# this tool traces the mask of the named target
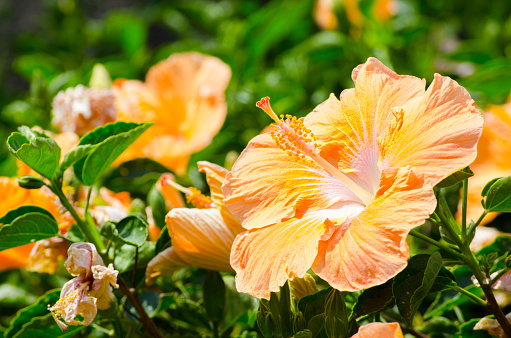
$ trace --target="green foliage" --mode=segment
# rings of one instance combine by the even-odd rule
[[[420,305],[429,292],[435,282],[435,280],[442,267],[442,257],[437,251],[432,255],[416,255],[410,259],[407,267],[399,274],[395,277],[393,285],[393,293],[396,300],[396,304],[401,315],[409,325],[412,325],[412,320]]]
[[[114,161],[140,136],[153,124],[147,123],[138,124],[119,121],[120,122],[111,123],[95,129],[84,136],[79,142],[79,146],[91,145],[95,147],[88,154],[83,156],[75,162],[73,166],[75,175],[79,181],[86,185],[92,185],[99,175],[109,168]]]
[[[346,292],[341,292],[335,289],[331,289],[329,293],[326,298],[325,317],[325,332],[329,338],[340,337],[346,337],[348,330],[348,318],[346,306],[344,299]]]
[[[436,187],[440,188],[444,188],[452,186],[457,184],[468,178],[473,176],[474,174],[469,167],[466,167],[452,174],[445,178],[436,185]]]
[[[36,134],[32,133],[26,135],[19,132],[13,132],[7,141],[7,146],[11,152],[15,156],[26,164],[31,168],[46,178],[51,179],[59,165],[61,149],[54,140],[46,137],[36,136]]]
[[[34,206],[22,207],[10,212],[0,219],[0,222],[4,223],[0,228],[0,251],[27,244],[40,240],[56,236],[58,235],[58,226],[56,220],[46,211]]]
[[[508,177],[502,178],[495,180],[490,181],[483,189],[482,196],[485,197],[483,204],[484,207],[487,212],[511,212],[511,176]]]
[[[133,245],[138,247],[142,246],[145,242],[148,235],[147,225],[148,225],[146,221],[137,216],[129,216],[116,223],[117,237],[122,241],[127,244]]]
[[[204,301],[204,305],[207,317],[214,322],[219,322],[223,319],[225,310],[226,296],[226,291],[224,282],[219,272],[213,271],[209,271],[206,275],[203,285]]]
[[[391,279],[384,284],[367,289],[359,296],[357,301],[353,309],[353,316],[358,317],[375,313],[380,312],[395,305],[395,299],[393,295],[392,285],[395,280]]]

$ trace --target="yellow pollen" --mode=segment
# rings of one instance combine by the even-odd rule
[[[76,289],[69,294],[65,297],[60,299],[56,302],[56,304],[51,307],[48,308],[51,312],[55,314],[58,318],[62,318],[66,313],[65,314],[66,309],[68,309],[71,304],[76,302],[79,298],[80,289]]]
[[[187,202],[193,204],[196,208],[203,209],[208,208],[212,208],[212,201],[210,197],[203,194],[197,189],[193,187],[190,187],[189,189],[191,193],[186,196],[186,198]]]
[[[309,128],[305,127],[302,120],[295,117],[289,114],[281,115],[279,119],[271,107],[269,101],[269,97],[263,97],[256,105],[268,114],[277,124],[274,129],[270,134],[277,147],[284,151],[293,158],[299,161],[308,162],[312,162],[321,166],[330,174],[335,177],[356,195],[366,206],[370,203],[374,196],[356,183],[337,168],[320,156],[319,152],[318,139]]]

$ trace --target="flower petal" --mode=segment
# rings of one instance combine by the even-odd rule
[[[9,269],[13,269],[22,268],[26,267],[29,261],[29,257],[31,252],[33,248],[36,243],[32,243],[6,250],[0,251],[0,271],[4,271]]]
[[[206,174],[206,179],[211,191],[212,200],[219,209],[226,224],[232,231],[235,235],[245,230],[229,211],[223,201],[224,197],[222,189],[222,186],[229,171],[222,167],[206,161],[199,161],[197,164],[200,171]]]
[[[360,214],[342,226],[338,227],[335,233],[328,240],[324,240],[319,243],[319,253],[312,269],[322,278],[335,288],[348,291],[355,291],[381,284],[394,276],[406,267],[409,251],[405,240],[409,231],[422,223],[433,211],[436,205],[434,194],[430,184],[424,181],[424,176],[410,167],[397,169],[393,168],[382,171],[381,186],[372,202]]]
[[[225,196],[224,203],[235,218],[241,221],[245,229],[259,228],[279,222],[283,219],[302,215],[306,212],[325,209],[340,201],[357,201],[358,197],[349,190],[339,181],[328,173],[320,166],[310,161],[296,161],[284,151],[277,147],[269,134],[261,134],[251,140],[247,147],[235,163],[231,172],[227,175],[222,188]]]
[[[92,273],[91,269],[93,265],[104,265],[102,259],[99,255],[94,245],[90,243],[78,242],[71,245],[68,250],[68,258],[64,265],[67,269],[70,274],[76,276],[80,276],[87,279],[92,277]]]
[[[435,78],[424,95],[419,99],[411,100],[400,108],[401,110],[393,117],[398,120],[397,125],[390,123],[388,128],[381,136],[379,142],[381,154],[380,158],[381,168],[411,165],[426,175],[433,185],[452,173],[468,165],[475,159],[477,152],[476,146],[482,131],[483,119],[474,102],[467,91],[452,79],[435,74]]]
[[[167,225],[170,236],[172,240],[172,247],[181,260],[185,262],[189,265],[212,270],[225,271],[233,271],[229,263],[229,256],[232,243],[234,239],[235,235],[224,222],[219,209],[195,209],[177,208],[170,211],[166,218]]]
[[[398,323],[383,323],[375,322],[369,324],[363,325],[356,334],[351,337],[354,338],[372,338],[376,337],[381,338],[402,338],[404,337],[401,329]]]
[[[346,218],[345,213],[334,209],[306,213],[301,219],[294,218],[262,228],[253,229],[242,233],[236,237],[232,247],[231,258],[231,265],[236,271],[236,287],[239,292],[245,292],[260,298],[268,298],[271,292],[277,292],[287,279],[294,277],[303,277],[312,264],[318,252],[318,243],[324,234],[330,232],[333,225],[329,218],[337,220],[339,217],[341,224]]]
[[[158,277],[168,275],[181,268],[189,266],[176,254],[174,248],[170,247],[161,252],[152,259],[148,264],[146,272],[146,284],[151,285]]]
[[[352,76],[355,83],[355,88],[342,91],[339,101],[332,93],[329,99],[318,106],[304,120],[304,124],[311,129],[319,139],[320,144],[332,143],[331,148],[335,145],[337,154],[335,164],[339,163],[339,169],[352,169],[357,176],[366,183],[372,191],[377,191],[379,180],[378,158],[379,152],[376,140],[384,128],[393,107],[401,106],[413,98],[424,93],[425,81],[411,76],[400,76],[386,67],[377,59],[369,58],[367,62],[354,69]]]

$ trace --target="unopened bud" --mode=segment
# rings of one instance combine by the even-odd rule
[[[307,272],[303,278],[295,277],[288,282],[290,283],[291,295],[298,301],[305,296],[319,292],[314,278],[309,274]]]
[[[17,183],[18,181],[19,186],[25,189],[39,189],[45,185],[45,182],[41,179],[33,176],[25,175],[27,176],[22,176],[17,178]]]

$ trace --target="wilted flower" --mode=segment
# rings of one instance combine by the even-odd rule
[[[114,298],[111,286],[117,288],[117,279],[118,271],[113,269],[113,265],[105,266],[94,245],[90,243],[73,243],[68,250],[68,258],[65,265],[69,273],[76,277],[64,284],[59,301],[53,306],[49,308],[58,325],[63,331],[67,330],[68,325],[90,325],[94,319],[98,309],[108,309]],[[80,316],[83,318],[76,318]]]
[[[206,173],[206,178],[211,190],[211,198],[203,195],[197,190],[193,188],[185,191],[188,201],[197,207],[193,209],[183,208],[174,208],[168,214],[166,220],[167,226],[173,246],[161,252],[149,262],[146,274],[146,283],[151,284],[157,277],[171,273],[177,269],[188,266],[194,266],[212,270],[233,272],[233,270],[229,263],[229,257],[232,243],[236,235],[244,230],[223,205],[221,186],[228,171],[220,166],[207,162],[198,162],[199,170]]]
[[[377,337],[380,338],[402,338],[404,337],[401,329],[398,323],[383,323],[376,322],[367,324],[360,327],[358,332],[351,338],[373,338]]]
[[[117,163],[139,157],[150,157],[180,174],[184,173],[191,154],[207,146],[223,124],[227,110],[224,93],[231,76],[230,68],[217,58],[193,52],[174,55],[152,67],[147,74],[145,83],[134,80],[116,80],[113,89],[116,95],[116,104],[119,120],[139,122],[155,122],[150,131],[144,134],[119,157]]]
[[[490,334],[498,338],[503,338],[507,337],[505,333],[500,325],[497,320],[498,319],[483,318],[474,326],[474,330],[485,330]],[[505,317],[511,324],[511,313],[510,313],[505,316]]]
[[[481,204],[481,192],[484,186],[491,180],[498,177],[505,177],[511,175],[511,163],[509,159],[511,155],[511,96],[509,102],[501,106],[490,106],[485,114],[483,114],[484,120],[483,130],[477,148],[478,152],[477,157],[470,167],[475,175],[468,180],[467,219],[477,220],[484,210]],[[499,213],[494,212],[487,215],[480,224],[486,224],[495,218]],[[458,209],[457,218],[461,220],[461,201]]]
[[[116,120],[115,98],[113,92],[105,89],[89,88],[81,85],[67,89],[58,93],[53,100],[53,118],[52,123],[59,129],[64,132],[72,132],[80,134],[84,134],[95,128]]]
[[[352,72],[355,88],[343,91],[339,100],[333,95],[302,120],[289,116],[278,119],[265,98],[258,103],[277,123],[274,133],[260,135],[251,140],[227,176],[223,188],[225,205],[248,231],[237,236],[232,248],[231,264],[236,271],[237,290],[259,297],[268,297],[270,292],[276,292],[291,276],[303,277],[309,268],[336,289],[352,291],[379,285],[396,275],[406,266],[409,252],[405,239],[411,229],[423,223],[437,205],[432,187],[445,177],[469,164],[476,157],[476,144],[482,128],[482,118],[466,90],[449,78],[436,75],[428,90],[424,90],[425,81],[409,76],[399,76],[373,57]]]

